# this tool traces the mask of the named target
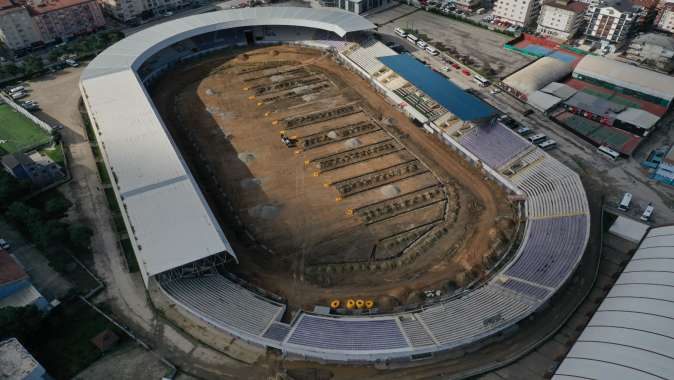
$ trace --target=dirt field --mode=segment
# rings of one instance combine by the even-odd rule
[[[232,52],[229,56],[208,59],[165,75],[151,90],[157,106],[193,171],[202,179],[201,183],[241,263],[229,269],[256,285],[285,297],[291,309],[329,303],[330,298],[374,298],[382,310],[421,300],[423,289],[441,289],[451,281],[457,287],[480,275],[486,263],[497,255],[513,233],[511,207],[498,187],[485,183],[480,174],[434,138],[428,136],[385,102],[368,84],[319,51],[284,46]]]

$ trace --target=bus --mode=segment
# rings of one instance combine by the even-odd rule
[[[403,38],[407,37],[407,34],[403,29],[395,27],[394,32],[398,35]]]
[[[529,141],[533,144],[537,144],[546,140],[547,140],[547,136],[544,134],[536,134],[529,137],[528,138]]]
[[[606,146],[602,145],[597,150],[598,153],[604,157],[605,157],[613,161],[615,161],[619,159],[620,158],[620,154],[612,149]]]
[[[417,45],[416,44],[419,39],[419,38],[412,34],[407,34],[407,40],[413,44]]]
[[[629,210],[630,205],[632,198],[632,194],[630,193],[625,193],[621,201],[618,206],[618,210],[625,211]]]
[[[490,81],[483,77],[479,75],[474,75],[474,81],[481,87],[487,87],[491,84]]]

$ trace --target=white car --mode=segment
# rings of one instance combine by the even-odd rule
[[[0,248],[4,250],[9,250],[11,247],[10,243],[4,239],[0,239]]]
[[[491,95],[495,95],[500,93],[503,92],[499,89],[492,89],[490,92]]]

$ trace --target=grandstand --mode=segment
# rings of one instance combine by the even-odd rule
[[[345,34],[371,29],[375,26],[358,16],[335,11],[299,8],[249,8],[192,16],[168,22],[138,32],[100,54],[83,72],[80,85],[89,116],[102,146],[105,165],[114,180],[114,188],[146,285],[156,280],[162,290],[175,303],[215,327],[248,342],[281,350],[284,355],[326,361],[361,363],[396,360],[407,361],[455,348],[478,347],[485,339],[514,328],[521,321],[540,310],[572,276],[581,259],[589,238],[589,211],[586,196],[579,176],[499,123],[488,123],[496,111],[463,91],[452,89],[451,96],[442,96],[443,89],[432,82],[433,77],[418,77],[417,63],[401,58],[372,38],[344,43]],[[327,316],[299,310],[289,320],[284,318],[286,306],[213,270],[201,270],[212,256],[236,257],[161,119],[148,99],[144,88],[161,72],[188,59],[233,46],[285,42],[304,44],[324,48],[381,87],[394,105],[406,101],[393,92],[410,83],[462,120],[479,123],[464,134],[438,136],[452,148],[463,153],[469,160],[481,162],[488,175],[523,198],[523,234],[511,260],[483,282],[431,305],[393,314],[370,316]],[[381,82],[386,79],[397,84],[388,87]]]

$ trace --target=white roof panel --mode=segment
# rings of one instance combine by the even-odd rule
[[[573,378],[618,380],[649,379],[674,379],[674,293],[671,289],[674,284],[674,225],[650,229],[641,245],[570,351],[553,376],[554,380],[564,380]],[[657,258],[647,258],[653,251],[657,252]],[[643,248],[657,245],[659,248]]]
[[[606,58],[589,54],[580,60],[575,69],[573,74],[580,74],[594,78],[626,88],[634,90],[670,101],[674,98],[674,77],[663,74]]]

